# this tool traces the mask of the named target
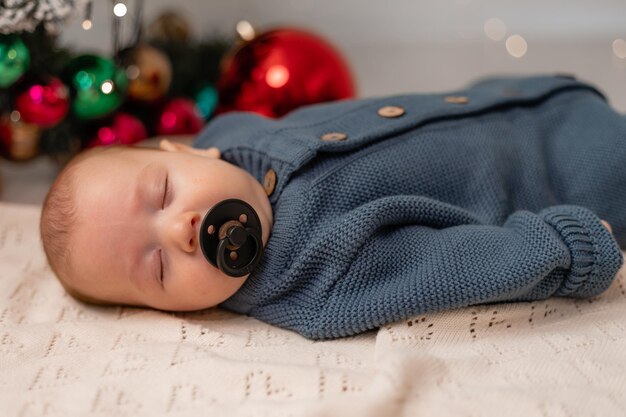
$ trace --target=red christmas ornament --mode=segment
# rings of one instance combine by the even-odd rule
[[[28,123],[31,123],[43,128],[47,128],[58,124],[67,115],[69,108],[68,89],[58,78],[52,77],[47,85],[39,84],[32,85],[29,87],[17,97],[15,108],[20,114],[22,120]]]
[[[129,145],[141,141],[147,137],[146,129],[139,119],[131,115],[119,112],[115,115],[110,125],[106,125],[101,127],[97,130],[96,137],[90,141],[88,147],[115,145]]]
[[[316,35],[301,30],[284,28],[270,31],[260,35],[227,56],[223,62],[221,75],[217,86],[220,102],[216,114],[233,110],[252,111],[271,117],[279,117],[298,107],[310,104],[354,97],[354,88],[352,78],[347,65],[337,51],[328,43]]]
[[[191,100],[183,98],[178,98],[172,100],[166,104],[162,111],[158,121],[157,132],[160,135],[194,134],[201,130],[204,124],[203,119],[194,102]]]

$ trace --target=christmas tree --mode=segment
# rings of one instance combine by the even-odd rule
[[[127,13],[125,3],[123,15],[113,17],[114,48],[111,56],[88,55],[59,46],[57,36],[64,21],[71,16],[84,13],[83,29],[91,29],[91,2],[66,0],[30,1],[6,0],[0,12],[0,151],[3,156],[17,160],[27,160],[41,153],[47,154],[63,162],[80,150],[91,146],[134,143],[155,134],[195,134],[212,115],[219,99],[215,87],[219,74],[219,63],[225,52],[231,47],[233,40],[216,35],[201,41],[190,39],[188,25],[182,17],[172,12],[163,13],[144,30],[142,23],[143,0],[135,1],[134,15]],[[121,23],[132,25],[133,36],[124,43],[119,38]]]

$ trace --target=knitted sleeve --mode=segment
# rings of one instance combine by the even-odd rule
[[[324,262],[318,263],[316,272],[301,272],[318,275],[314,284],[303,286],[274,305],[267,305],[255,314],[277,325],[293,329],[309,338],[322,339],[348,336],[421,313],[499,301],[537,300],[552,296],[587,297],[597,295],[609,287],[623,261],[619,246],[594,213],[584,207],[569,205],[552,206],[536,214],[529,211],[518,211],[510,215],[501,226],[483,224],[466,211],[454,206],[418,196],[401,196],[380,199],[360,207],[339,222],[333,236],[329,236]]]

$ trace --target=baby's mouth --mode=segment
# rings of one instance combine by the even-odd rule
[[[203,254],[207,261],[228,275],[234,277],[241,277],[252,272],[263,254],[261,222],[257,214],[250,204],[242,200],[236,199],[228,199],[222,201],[214,206],[206,213],[200,226],[199,235],[200,246]]]

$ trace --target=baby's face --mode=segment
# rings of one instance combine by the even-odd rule
[[[237,198],[249,202],[261,219],[263,245],[268,241],[272,220],[271,206],[262,186],[246,171],[219,158],[219,151],[215,149],[202,155],[192,154],[190,148],[174,150],[169,145],[168,151],[148,149],[124,150],[97,155],[84,161],[78,169],[75,191],[76,222],[70,238],[70,276],[66,282],[85,295],[106,301],[178,311],[203,309],[219,304],[237,291],[248,277],[233,278],[223,273],[204,258],[198,243],[199,230],[203,217],[210,208],[224,199]]]

